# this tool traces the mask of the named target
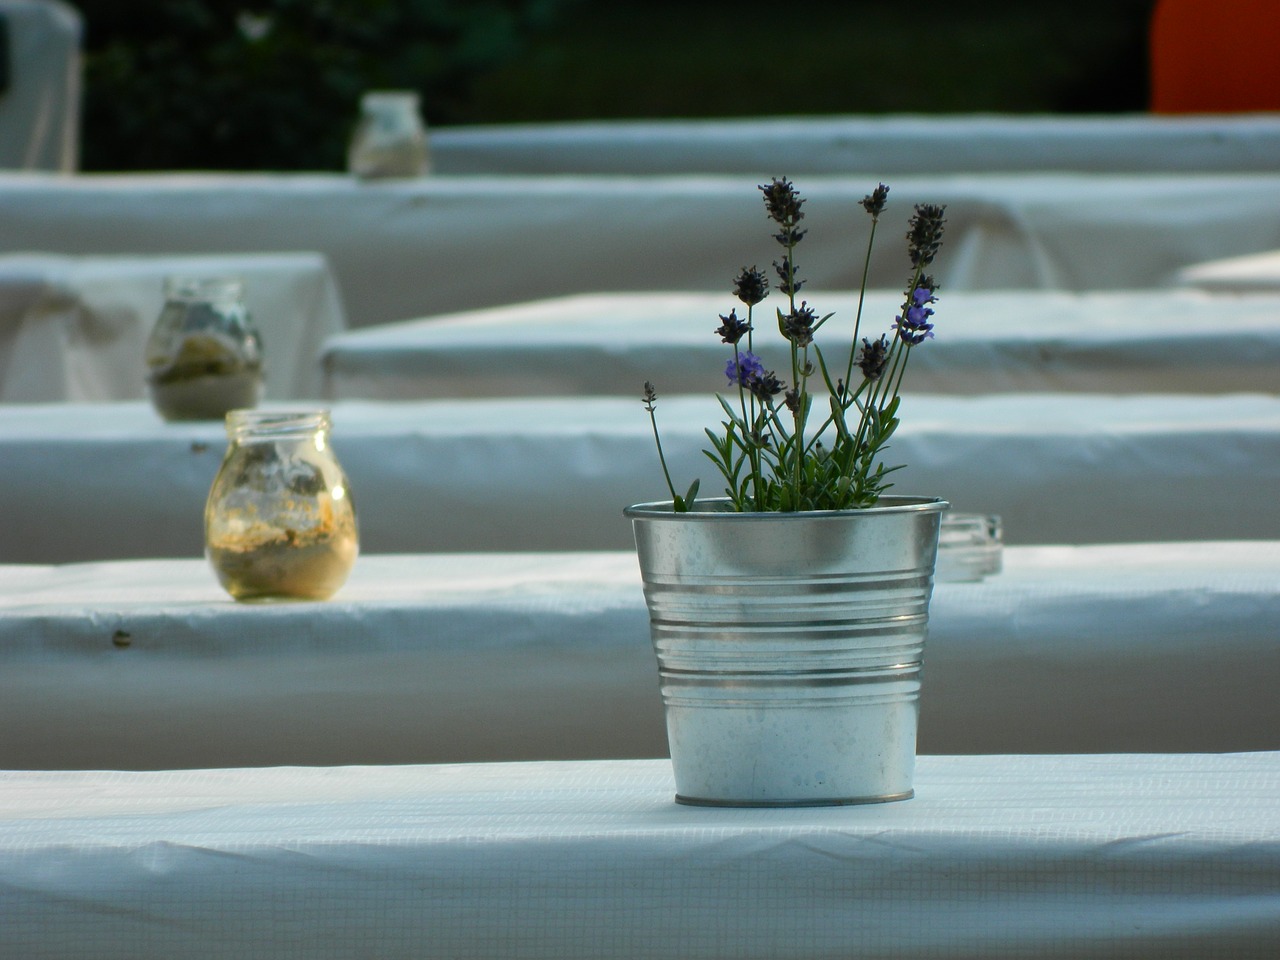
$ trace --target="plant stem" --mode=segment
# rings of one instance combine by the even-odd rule
[[[754,506],[759,511],[764,494],[760,454],[755,438],[757,415],[756,405],[757,401],[753,393],[750,397],[750,419],[747,418],[747,407],[744,401],[742,388],[740,383],[739,392],[743,411],[744,427],[748,431],[744,439],[749,456],[751,466]],[[752,345],[752,335],[754,324],[753,305],[749,303],[747,307],[747,328],[748,348],[750,352]],[[735,344],[735,361],[738,354]]]
[[[652,405],[647,406],[662,471],[674,504],[680,503],[680,497],[676,492],[670,476],[663,451],[659,433],[656,423],[656,414]]]
[[[799,503],[802,474],[804,421],[802,405],[798,401],[804,394],[800,361],[800,351],[793,339],[788,338],[791,346],[791,380],[797,396],[797,402],[793,414],[793,442],[792,446],[793,466],[792,475],[793,509]],[[795,270],[794,255],[795,243],[792,239],[787,245],[786,261],[788,269],[787,285],[789,314],[795,315]]]
[[[852,369],[857,351],[861,317],[863,309],[868,279],[870,261],[873,247],[875,230],[878,222],[878,217],[873,217],[866,250],[864,257],[864,262],[855,317],[855,321],[844,383],[847,387],[852,376]]]

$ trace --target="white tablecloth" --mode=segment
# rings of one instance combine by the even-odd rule
[[[338,278],[352,327],[576,293],[658,289],[703,291],[725,289],[742,265],[758,264],[765,269],[778,256],[757,186],[765,178],[745,175],[490,177],[436,177],[366,184],[341,175],[182,174],[57,177],[15,173],[0,176],[0,251],[51,250],[68,253],[188,253],[305,249],[325,252]],[[1073,173],[897,175],[893,169],[849,177],[802,176],[797,185],[809,202],[800,265],[814,289],[846,289],[858,286],[868,221],[860,200],[883,178],[892,188],[871,268],[873,285],[891,289],[903,283],[908,270],[903,234],[914,203],[947,203],[947,238],[935,272],[946,289],[1133,289],[1168,285],[1179,267],[1211,259],[1280,248],[1280,173],[1090,175]]]
[[[222,960],[230,957],[547,960],[906,958],[965,960],[973,957],[1275,960],[1280,947],[1280,754],[920,758],[916,799],[882,805],[759,811],[676,806],[667,761],[241,770],[141,773],[0,773],[0,954],[26,960]]]
[[[1280,502],[1271,494],[1280,478],[1280,397],[1256,394],[1186,395],[1005,394],[977,397],[914,395],[903,398],[903,423],[889,448],[889,464],[903,463],[892,492],[945,497],[958,511],[1001,514],[1007,543],[1073,543],[1200,539],[1280,539]],[[649,421],[639,397],[334,403],[332,443],[351,481],[365,551],[402,552],[623,549],[633,545],[622,507],[666,494]],[[164,424],[145,401],[119,404],[9,405],[0,412],[0,563],[202,555],[204,504],[227,442],[220,422]],[[661,397],[657,410],[667,461],[681,490],[700,475],[703,496],[715,496],[724,487],[704,454],[704,427],[717,424],[723,414],[713,397]]]
[[[246,305],[262,337],[266,369],[266,397],[280,399],[319,396],[321,389],[317,356],[324,339],[345,329],[345,315],[337,287],[323,255],[316,253],[271,253],[191,256],[73,257],[48,254],[0,255],[0,402],[127,400],[146,397],[144,346],[163,305],[164,278],[169,275],[210,276],[234,275],[244,280]]]
[[[61,566],[0,566],[0,768],[159,768],[666,756],[667,745],[645,607],[634,553],[364,555],[339,595],[324,604],[234,604],[202,560],[122,561]],[[934,753],[1280,750],[1280,603],[1280,541],[1005,548],[1004,571],[980,583],[941,582],[935,585],[921,705],[920,747]]]
[[[9,43],[9,89],[0,93],[0,169],[20,169],[73,173],[79,164],[82,17],[74,5],[53,0],[0,0],[0,16],[6,21]]]
[[[326,395],[335,398],[397,399],[476,396],[635,395],[649,379],[665,394],[709,392],[725,387],[724,366],[733,353],[713,332],[733,307],[745,318],[746,309],[729,294],[666,293],[588,294],[347,331],[328,339],[322,351]],[[1280,392],[1280,295],[1225,299],[1193,291],[1149,291],[1099,293],[943,291],[936,309],[936,339],[913,351],[907,385],[911,391],[971,394],[1003,391],[1192,392]],[[815,291],[807,298],[820,315],[836,312],[816,339],[830,362],[845,363],[856,313],[857,293]],[[786,299],[775,293],[755,309],[755,348],[773,369],[786,370],[789,363],[776,329],[775,308],[785,308]],[[875,340],[901,311],[903,292],[876,291],[866,298],[860,335]]]
[[[1191,265],[1180,270],[1177,275],[1177,283],[1216,293],[1280,293],[1280,250],[1261,253],[1215,260],[1204,263]]]
[[[745,173],[759,176],[891,172],[896,174],[1059,170],[1102,173],[1182,171],[1274,172],[1280,155],[1280,117],[1266,114],[1174,117],[1143,114],[1095,116],[923,115],[780,117],[719,120],[639,120],[434,128],[431,141],[434,170],[449,174],[614,174]]]

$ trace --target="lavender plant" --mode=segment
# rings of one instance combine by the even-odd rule
[[[830,364],[814,336],[835,314],[820,315],[804,300],[796,300],[803,284],[797,268],[796,250],[807,232],[799,228],[805,201],[785,176],[760,186],[768,217],[777,227],[774,238],[784,251],[774,263],[778,292],[786,297],[786,308],[776,308],[777,329],[789,347],[788,380],[766,366],[754,351],[755,309],[769,295],[769,278],[755,267],[742,269],[734,282],[734,294],[745,307],[745,317],[732,308],[715,332],[733,350],[724,370],[733,394],[716,396],[726,416],[719,433],[705,430],[712,446],[704,451],[726,481],[725,495],[735,511],[781,512],[872,507],[891,485],[888,476],[902,466],[885,466],[882,455],[899,424],[899,395],[912,350],[932,337],[937,284],[926,272],[941,246],[945,206],[917,205],[908,225],[907,250],[912,267],[900,312],[888,332],[873,340],[861,335],[862,312],[876,228],[887,203],[889,188],[882,183],[861,201],[871,220],[851,338],[840,363]],[[643,398],[653,428],[660,464],[677,513],[691,509],[700,484],[696,479],[683,496],[676,492],[663,454],[655,410],[658,396],[652,382],[645,382]]]

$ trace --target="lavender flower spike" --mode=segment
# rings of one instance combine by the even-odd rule
[[[750,387],[752,382],[764,374],[764,366],[760,359],[754,354],[748,351],[742,351],[726,362],[725,373],[730,386],[737,386]]]
[[[925,287],[915,287],[901,317],[897,317],[893,329],[897,331],[899,339],[909,345],[916,345],[934,337],[932,324],[927,321],[935,312],[924,304],[934,302],[931,290]]]
[[[914,266],[919,267],[927,266],[932,262],[940,247],[945,222],[944,215],[946,205],[921,204],[915,206],[915,213],[909,220],[908,245],[909,255]]]
[[[744,267],[734,281],[734,293],[743,303],[750,307],[759,303],[767,297],[769,283],[765,274],[754,266],[750,268]]]
[[[737,344],[752,328],[748,321],[737,316],[736,309],[731,309],[729,316],[720,315],[721,325],[715,332],[719,335],[725,344]]]

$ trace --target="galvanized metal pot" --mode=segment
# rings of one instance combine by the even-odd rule
[[[699,501],[689,513],[674,513],[670,501],[638,504],[624,510],[633,526],[659,673],[679,803],[740,806],[826,805],[890,801],[912,797],[920,680],[941,514],[949,505],[943,500],[885,496],[874,509],[790,513],[734,513],[723,500]]]

